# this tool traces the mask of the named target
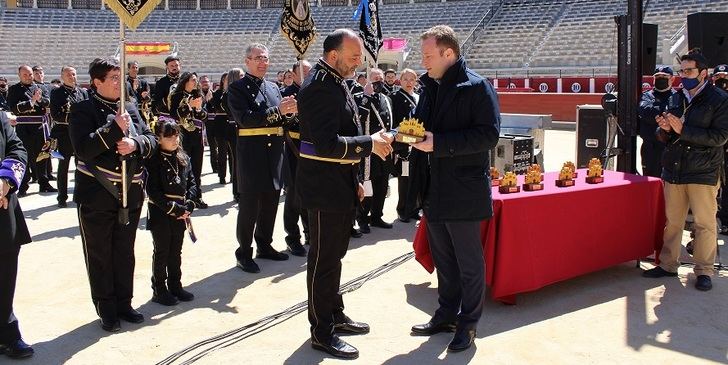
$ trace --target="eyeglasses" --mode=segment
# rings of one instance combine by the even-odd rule
[[[255,57],[249,57],[247,58],[255,61],[258,62],[269,62],[269,57],[265,56],[257,56]]]
[[[686,68],[678,71],[679,74],[682,75],[692,74],[695,72],[693,71],[700,70],[697,68]]]
[[[121,79],[122,78],[118,75],[113,75],[115,76],[111,76],[107,78],[111,80],[111,81],[115,83],[119,83]]]

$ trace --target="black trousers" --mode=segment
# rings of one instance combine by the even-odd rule
[[[16,284],[18,264],[18,258],[20,246],[1,251],[0,254],[0,344],[9,344],[21,338],[17,319],[15,319],[13,312],[13,303]]]
[[[43,160],[39,162],[35,161],[41,151],[45,141],[42,129],[40,129],[40,124],[28,124],[16,126],[16,133],[21,140],[28,153],[28,164],[32,168],[32,172],[41,187],[48,185],[48,176],[47,161]],[[29,183],[31,178],[30,174],[26,173],[23,178],[19,191],[24,192],[29,188]]]
[[[59,160],[57,177],[58,191],[57,200],[60,202],[65,202],[68,198],[68,173],[71,157],[75,156],[68,132],[68,127],[64,125],[58,125],[54,127],[53,133],[54,131],[53,137],[57,139],[58,152],[65,158]]]
[[[198,190],[198,198],[202,199],[202,193],[201,176],[204,151],[202,132],[198,127],[195,131],[187,131],[183,129],[182,134],[182,146],[184,150],[188,155],[190,157],[192,170]]]
[[[366,197],[361,203],[361,208],[357,219],[361,225],[361,223],[370,223],[374,220],[382,220],[384,204],[388,188],[388,174],[386,175],[371,177],[371,180],[373,193],[371,197]]]
[[[252,243],[254,237],[259,252],[267,252],[273,249],[271,245],[274,228],[275,220],[278,208],[278,202],[280,195],[280,190],[273,190],[275,191],[251,193],[240,193],[239,197],[237,225],[237,238],[239,246],[235,253],[237,259],[240,260],[247,258],[252,258]]]
[[[286,193],[284,205],[284,211],[283,215],[284,229],[287,235],[285,239],[287,244],[301,243],[301,231],[298,224],[299,218],[300,218],[303,228],[303,233],[305,242],[310,242],[309,232],[308,215],[306,211],[302,209],[300,196],[297,194],[294,183],[286,187]]]
[[[641,148],[641,155],[643,176],[661,177],[662,167],[662,163],[661,161],[664,147],[661,143],[654,141],[643,141]]]
[[[207,120],[205,123],[205,131],[208,144],[210,152],[210,165],[213,172],[217,172],[218,156],[218,146],[217,141],[215,137],[217,125],[214,121]]]
[[[468,329],[475,329],[482,313],[485,288],[483,251],[480,236],[480,222],[470,222],[428,223],[427,230],[430,248],[435,266],[437,270],[439,306],[432,319],[436,322],[457,320],[459,328]]]
[[[403,177],[401,176],[397,178],[398,180],[398,202],[396,208],[399,217],[409,218],[416,214],[416,211],[408,211],[408,207],[412,207],[416,205],[415,203],[410,201],[409,192],[409,177]]]
[[[218,176],[221,180],[226,178],[227,169],[229,169],[231,177],[233,196],[237,196],[236,161],[235,163],[237,136],[237,128],[234,122],[228,122],[225,116],[224,122],[216,119],[216,123],[218,123],[218,128],[216,137],[218,146],[218,171]]]
[[[101,210],[88,208],[80,203],[77,209],[86,265],[90,283],[92,300],[98,315],[104,318],[116,318],[119,311],[123,311],[131,307],[131,301],[133,294],[133,276],[135,264],[134,249],[135,238],[142,207],[129,210],[129,225],[122,225],[118,224],[118,213],[117,209]]]
[[[332,337],[334,324],[343,320],[344,314],[343,298],[339,291],[342,267],[341,261],[348,249],[352,219],[354,218],[354,211],[342,212],[325,212],[317,210],[308,210],[308,217],[311,229],[311,236],[307,267],[308,313],[312,342],[327,344]]]
[[[155,205],[148,203],[149,221],[154,223],[150,225],[150,229],[153,239],[153,247],[152,281],[154,286],[164,286],[165,282],[171,287],[181,287],[181,256],[184,234],[186,228],[184,220],[179,220],[168,215]]]

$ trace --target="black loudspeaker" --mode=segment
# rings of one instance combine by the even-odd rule
[[[607,140],[607,125],[605,112],[601,105],[579,105],[577,108],[576,133],[576,168],[586,168],[589,161],[593,158],[600,158],[605,151]]]
[[[700,48],[703,54],[707,59],[710,67],[714,67],[719,64],[723,64],[728,63],[728,13],[706,12],[702,12],[688,15],[688,44],[690,49],[696,48]]]
[[[642,45],[643,49],[642,56],[642,75],[652,75],[656,67],[656,59],[658,51],[657,48],[658,25],[644,23],[642,30]]]

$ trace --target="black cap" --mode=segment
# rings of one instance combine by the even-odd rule
[[[655,76],[664,74],[667,75],[672,76],[675,74],[674,73],[671,67],[667,66],[662,66],[656,68],[653,75],[655,75]]]
[[[718,65],[714,68],[713,73],[714,76],[720,74],[728,74],[728,65],[724,64],[720,64],[722,65]]]
[[[180,59],[176,56],[168,56],[164,61],[166,66],[169,62],[175,61],[180,61]]]

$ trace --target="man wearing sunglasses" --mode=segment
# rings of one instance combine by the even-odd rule
[[[681,57],[682,98],[685,109],[683,118],[665,112],[655,118],[658,124],[657,139],[666,143],[663,159],[662,177],[664,184],[666,219],[662,248],[659,257],[660,265],[644,272],[643,276],[652,278],[677,277],[684,224],[689,208],[693,211],[695,234],[693,257],[695,262],[694,271],[697,276],[695,288],[704,292],[712,289],[711,277],[714,273],[714,265],[717,247],[717,227],[715,218],[717,211],[717,194],[724,176],[724,146],[728,140],[728,95],[709,83],[708,62],[699,51],[694,50]]]

